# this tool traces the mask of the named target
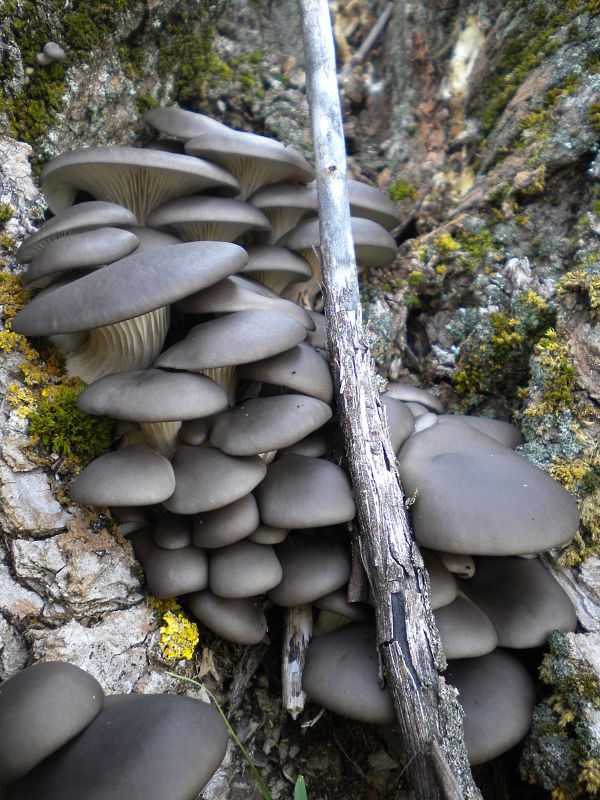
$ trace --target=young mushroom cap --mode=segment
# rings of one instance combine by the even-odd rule
[[[545,645],[551,630],[574,631],[577,625],[577,617],[569,597],[539,559],[505,558],[477,558],[475,576],[463,584],[465,593],[491,620],[497,631],[499,647],[527,648]]]
[[[457,598],[450,604],[436,610],[434,616],[446,657],[450,659],[470,658],[484,655],[493,651],[498,643],[496,631],[493,624],[483,611],[463,594],[459,592]]]
[[[344,544],[314,536],[290,534],[275,550],[283,571],[282,581],[268,593],[269,599],[280,606],[289,607],[310,603],[345,585],[350,577],[351,561],[348,548]]]
[[[302,682],[304,690],[311,700],[340,715],[363,722],[379,724],[391,723],[395,718],[392,698],[388,688],[379,688],[379,660],[377,655],[375,627],[372,623],[352,623],[332,632],[314,639],[309,646]]]
[[[139,240],[134,233],[114,227],[100,227],[93,230],[60,237],[52,240],[32,259],[24,276],[23,284],[26,289],[43,288],[65,273],[88,268],[95,268],[118,260],[132,253],[139,246]]]
[[[287,232],[295,227],[304,217],[316,215],[318,210],[316,186],[314,182],[308,185],[283,181],[265,186],[257,191],[249,198],[249,202],[263,211],[270,221],[272,226],[271,241],[276,242]]]
[[[278,355],[242,366],[239,371],[239,376],[248,380],[271,384],[289,389],[294,392],[305,394],[319,399],[326,403],[331,403],[333,395],[333,383],[328,360],[308,344],[303,342],[295,347]]]
[[[101,456],[90,463],[72,485],[70,492],[71,499],[78,504],[97,506],[143,506],[157,504],[169,498],[175,489],[175,479],[172,466],[166,458],[150,448],[137,444]]]
[[[431,606],[434,611],[450,604],[456,599],[458,591],[457,582],[453,575],[442,563],[434,552],[421,548],[421,552],[429,577]]]
[[[464,728],[465,742],[470,764],[475,765],[489,761],[516,745],[525,735],[530,728],[535,700],[535,688],[532,680],[525,668],[513,657],[499,650],[480,657],[450,661],[446,675],[447,682],[458,689],[460,702],[464,710]]]
[[[193,541],[196,546],[210,549],[223,547],[246,537],[257,529],[260,522],[258,508],[254,496],[250,493],[234,502],[211,511],[195,515],[193,519]]]
[[[566,543],[577,531],[579,520],[577,505],[567,491],[547,474],[522,457],[490,437],[467,425],[446,421],[409,437],[398,453],[399,472],[407,495],[419,492],[411,512],[416,541],[425,546],[448,552],[472,555],[512,555],[542,551]]]
[[[265,479],[257,489],[256,493],[262,521],[271,526],[290,529],[334,525],[353,519],[356,511],[349,481],[345,472],[335,464],[324,460],[293,454],[284,456],[269,465]]]
[[[211,443],[230,455],[252,455],[279,449],[293,444],[319,428],[332,417],[331,408],[323,401],[305,395],[289,394],[249,400],[217,416],[214,420],[210,436]]]
[[[373,619],[373,610],[367,603],[357,602],[348,603],[347,598],[347,586],[343,586],[313,601],[313,604],[318,608],[352,621],[365,622]]]
[[[259,484],[266,472],[266,466],[263,460],[256,456],[242,458],[229,456],[214,448],[184,446],[178,448],[173,458],[173,466],[176,484],[175,490],[165,504],[167,510],[180,514],[194,514],[213,510],[232,503],[248,494]]]
[[[188,154],[205,158],[220,165],[235,175],[241,185],[241,196],[244,200],[262,186],[285,180],[304,182],[311,180],[314,176],[314,169],[300,153],[276,140],[251,133],[231,130],[219,130],[195,137],[186,142],[185,149]]]
[[[29,666],[3,682],[0,691],[0,784],[4,786],[22,777],[86,728],[101,710],[104,700],[104,694],[101,686],[92,676],[75,666],[64,662],[45,661]]]
[[[242,540],[210,553],[210,590],[218,596],[225,598],[237,598],[252,597],[263,594],[277,585],[282,580],[282,568],[272,546],[255,544],[246,540]]]
[[[139,225],[137,217],[132,211],[118,204],[104,201],[88,201],[66,208],[55,216],[46,221],[37,231],[26,239],[20,246],[17,252],[17,262],[22,263],[28,263],[43,249],[52,241],[57,238],[102,227],[113,227],[126,228]]]
[[[194,593],[187,597],[189,608],[196,618],[213,632],[225,640],[247,646],[258,644],[264,637],[267,631],[267,624],[260,599],[255,597],[233,598],[219,597],[208,590]]]
[[[442,402],[431,392],[425,389],[410,384],[398,382],[389,382],[386,389],[385,395],[404,402],[415,402],[421,404],[431,411],[440,414],[444,414],[444,408]]]
[[[286,315],[262,310],[250,310],[236,312],[202,323],[192,328],[185,339],[166,350],[155,360],[155,366],[173,369],[196,371],[242,364],[260,360],[284,352],[301,342],[306,337],[306,328],[295,319]]]
[[[146,222],[149,226],[170,231],[186,241],[212,240],[221,241],[233,241],[248,231],[269,231],[271,226],[266,216],[258,209],[246,202],[228,198],[192,196],[174,199],[155,208],[149,215]]]
[[[287,248],[279,246],[256,245],[248,248],[248,262],[239,272],[264,284],[274,291],[279,294],[290,284],[307,281],[312,275],[312,268],[308,261],[292,252]]]
[[[86,729],[24,778],[6,789],[7,800],[31,800],[35,798],[59,798],[63,800],[101,800],[123,798],[130,800],[188,800],[197,796],[221,763],[227,750],[228,730],[215,706],[187,697],[163,694],[155,695],[133,693],[126,695],[113,695],[106,698],[103,709]]]
[[[263,544],[274,545],[279,544],[287,538],[289,531],[285,529],[268,526],[261,522],[255,530],[247,537],[249,541],[259,544]]]
[[[144,120],[157,131],[184,142],[194,137],[211,131],[230,130],[226,125],[206,115],[176,107],[163,107],[148,110],[144,114]]]
[[[397,452],[404,442],[413,431],[415,427],[415,417],[405,403],[404,403],[385,394],[380,396],[380,399],[385,408],[389,432],[394,452]]]
[[[56,213],[73,204],[78,191],[85,191],[100,200],[118,203],[132,210],[142,225],[153,209],[173,198],[208,190],[229,196],[236,195],[240,186],[231,174],[215,164],[183,155],[163,151],[130,147],[90,147],[64,153],[47,163],[42,171],[40,179],[42,189],[51,210]]]
[[[291,445],[280,449],[279,454],[294,454],[319,458],[326,456],[329,448],[328,438],[321,431],[315,431],[306,437]]]
[[[170,550],[177,550],[187,547],[192,544],[192,528],[190,516],[177,515],[166,512],[159,519],[154,526],[153,537],[154,542],[159,548]]]
[[[157,546],[150,537],[142,539],[143,534],[134,534],[134,543],[135,551],[144,568],[148,591],[160,599],[164,599],[203,590],[208,586],[209,577],[207,557],[203,550],[192,545],[182,548],[168,550]]]
[[[401,217],[396,206],[385,194],[375,187],[358,180],[352,179],[348,181],[348,191],[351,216],[372,220],[388,230],[395,228],[400,223]]]

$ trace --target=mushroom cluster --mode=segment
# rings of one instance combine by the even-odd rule
[[[35,798],[62,798],[66,800],[104,800],[109,797],[133,800],[191,800],[200,792],[221,764],[227,748],[228,732],[219,712],[212,706],[191,698],[172,695],[147,695],[137,694],[105,696],[101,686],[92,676],[75,666],[64,662],[38,662],[4,682],[0,690],[0,787],[6,800],[31,800]]]
[[[266,633],[265,601],[288,608],[311,603],[318,607],[317,633],[309,652],[304,684],[307,694],[335,711],[370,722],[388,723],[394,718],[389,694],[379,689],[373,613],[368,603],[347,603],[345,590],[352,570],[347,524],[356,514],[348,477],[330,458],[326,426],[332,415],[333,384],[325,350],[323,315],[313,309],[320,290],[317,201],[312,168],[300,154],[274,140],[234,130],[198,113],[164,108],[147,112],[147,121],[165,137],[149,149],[92,147],[59,156],[42,170],[41,183],[54,216],[21,246],[17,258],[26,265],[25,285],[40,291],[12,323],[17,333],[48,336],[65,355],[68,372],[89,384],[77,400],[81,410],[120,421],[115,450],[93,461],[71,487],[75,502],[110,507],[124,536],[129,534],[145,571],[149,591],[161,599],[180,595],[196,618],[221,637],[244,645],[259,643]],[[436,618],[466,712],[467,742],[473,762],[491,758],[526,732],[533,702],[531,683],[519,664],[496,647],[535,647],[552,628],[572,629],[576,622],[568,600],[538,560],[520,558],[566,542],[575,532],[579,521],[574,503],[560,486],[512,450],[520,441],[513,426],[491,420],[446,416],[438,399],[422,389],[396,383],[382,396],[406,491],[417,496],[412,513],[416,539],[424,548]],[[389,264],[397,249],[389,230],[399,222],[395,207],[381,192],[357,181],[349,182],[353,237],[359,266]],[[490,681],[521,710],[505,716],[523,721],[499,742],[496,732],[503,727],[488,716],[489,737],[481,732],[479,693],[491,703]],[[505,690],[496,674],[511,676]]]
[[[391,383],[382,398],[386,408],[392,442],[397,449],[398,467],[407,495],[414,497],[411,514],[415,538],[421,548],[430,579],[430,600],[448,663],[448,681],[458,688],[465,713],[465,740],[471,764],[486,762],[518,743],[530,726],[535,697],[533,680],[517,658],[506,651],[543,646],[551,630],[573,631],[578,624],[568,596],[537,557],[540,552],[568,542],[577,531],[579,520],[576,504],[563,487],[513,450],[522,442],[519,431],[511,425],[494,419],[445,415],[440,400],[422,388]],[[395,717],[390,693],[379,688],[374,624],[355,622],[313,641],[308,654],[303,684],[307,694],[333,710],[368,722],[390,725]]]

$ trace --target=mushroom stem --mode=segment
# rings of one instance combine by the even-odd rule
[[[311,604],[305,604],[287,609],[284,622],[282,664],[282,700],[284,706],[294,720],[303,711],[306,697],[306,693],[302,690],[302,680],[308,647],[312,637],[313,621]]]
[[[146,442],[152,449],[156,450],[166,457],[170,459],[173,455],[177,447],[177,435],[183,421],[164,421],[147,423],[141,422],[140,425]]]
[[[88,383],[115,372],[148,368],[160,353],[168,330],[170,316],[169,307],[165,306],[129,320],[91,330],[89,336],[83,345],[67,357],[67,372],[72,377],[79,377]]]

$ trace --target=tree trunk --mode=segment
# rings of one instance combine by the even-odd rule
[[[455,695],[436,671],[445,664],[429,601],[428,579],[418,549],[412,540],[384,412],[376,390],[373,365],[363,327],[356,265],[351,231],[346,176],[346,161],[331,23],[326,0],[299,0],[302,17],[308,94],[314,143],[319,209],[322,276],[329,354],[337,389],[338,411],[343,431],[362,538],[362,552],[376,603],[377,639],[393,699],[407,761],[407,771],[416,799],[480,795],[472,779],[463,740],[461,714]],[[453,790],[441,776],[440,764],[449,764],[458,784]]]

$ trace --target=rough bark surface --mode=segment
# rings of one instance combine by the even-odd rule
[[[444,701],[436,668],[443,658],[429,602],[421,557],[411,537],[393,451],[375,384],[373,363],[363,330],[357,271],[352,240],[346,178],[345,146],[335,68],[335,57],[328,5],[324,0],[299,0],[302,16],[307,79],[307,91],[313,131],[319,210],[323,288],[329,350],[337,391],[337,406],[344,437],[364,550],[364,564],[369,576],[375,601],[378,643],[385,667],[385,676],[392,693],[413,791],[417,798],[436,798],[445,796],[431,757],[433,742],[440,743],[467,797],[479,796],[470,774],[464,743],[447,739],[443,715],[459,714],[458,709],[441,711]]]

